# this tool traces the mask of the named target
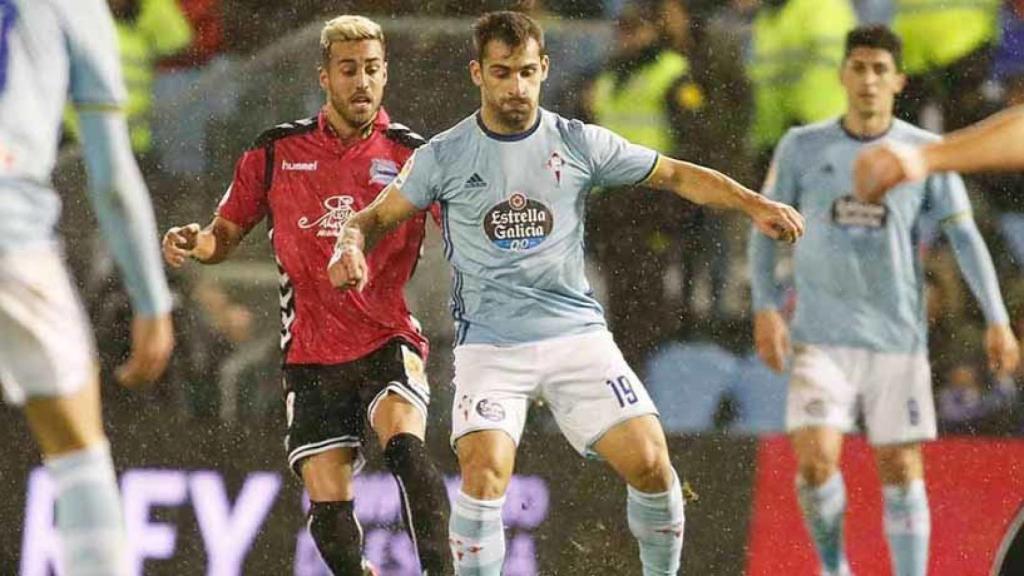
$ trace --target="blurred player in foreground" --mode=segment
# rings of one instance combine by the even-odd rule
[[[451,516],[450,540],[459,575],[499,575],[506,554],[501,510],[531,398],[545,398],[567,440],[581,455],[605,458],[628,485],[628,521],[639,543],[644,575],[677,574],[683,541],[684,505],[679,480],[671,465],[657,411],[639,379],[624,360],[605,324],[601,307],[592,295],[583,271],[583,211],[586,195],[594,186],[644,185],[670,191],[692,201],[744,211],[764,233],[794,241],[803,233],[803,221],[793,208],[765,199],[717,172],[662,156],[599,127],[565,119],[538,107],[539,92],[549,70],[542,29],[529,17],[512,11],[484,14],[474,26],[476,57],[470,64],[471,79],[480,89],[482,109],[418,149],[379,199],[346,223],[328,270],[333,284],[343,289],[371,287],[378,271],[367,265],[390,238],[388,231],[440,201],[446,254],[453,267],[452,311],[456,322],[455,393],[451,441],[460,462],[462,482]]]
[[[1024,105],[1008,109],[969,127],[945,135],[942,140],[916,146],[887,141],[865,149],[858,156],[855,167],[855,178],[858,197],[869,202],[877,202],[892,188],[903,183],[919,181],[934,173],[943,171],[974,172],[1024,169]]]
[[[64,574],[125,576],[129,570],[129,552],[123,529],[117,484],[101,419],[99,380],[95,346],[86,317],[67,270],[55,227],[61,211],[60,199],[49,183],[55,163],[62,113],[69,98],[80,115],[90,199],[106,239],[122,271],[134,310],[131,355],[116,376],[126,387],[152,381],[162,373],[172,349],[171,299],[160,262],[154,219],[148,192],[131,152],[125,120],[121,110],[125,97],[114,25],[104,0],[8,0],[0,2],[0,282],[0,380],[6,402],[21,405],[55,486],[57,527],[61,538]]]
[[[407,306],[402,289],[416,266],[425,230],[424,214],[404,225],[382,242],[381,249],[370,262],[376,280],[363,292],[340,293],[329,284],[326,269],[334,244],[346,219],[374,201],[423,139],[402,125],[391,123],[381,104],[387,79],[384,34],[377,23],[359,16],[341,16],[326,23],[321,33],[320,83],[327,100],[318,116],[267,130],[239,160],[233,180],[212,221],[204,230],[197,223],[170,229],[164,237],[164,257],[173,266],[181,266],[188,257],[210,265],[225,260],[255,225],[266,217],[280,274],[288,462],[310,495],[309,530],[324,560],[336,575],[355,575],[371,569],[362,561],[362,531],[354,513],[354,477],[364,464],[361,449],[366,422],[374,429],[401,494],[402,514],[426,575],[452,574],[451,560],[447,550],[447,495],[442,476],[425,451],[424,438],[430,394],[424,368],[428,344]]]
[[[797,496],[826,574],[849,575],[841,536],[847,495],[838,465],[844,432],[852,431],[858,409],[862,410],[869,441],[874,449],[883,487],[885,528],[895,576],[924,576],[927,566],[930,520],[920,443],[937,437],[927,341],[923,276],[919,242],[921,220],[936,221],[951,243],[962,272],[983,309],[988,325],[986,347],[993,372],[1013,373],[1018,361],[1018,350],[1001,297],[991,257],[975,225],[962,179],[954,173],[941,174],[891,193],[882,204],[867,204],[852,197],[854,157],[866,144],[883,138],[913,146],[937,140],[936,136],[893,118],[893,102],[906,82],[901,70],[901,41],[885,26],[857,28],[847,36],[841,79],[847,93],[848,111],[839,119],[790,130],[779,144],[763,193],[770,198],[798,206],[808,222],[807,237],[795,250],[796,313],[793,322],[793,359],[786,420],[798,461]],[[780,299],[774,278],[776,246],[755,234],[750,237],[756,344],[760,356],[774,371],[785,371],[791,353],[789,329],[776,307]]]

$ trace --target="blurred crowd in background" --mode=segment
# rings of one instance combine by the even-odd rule
[[[316,81],[318,31],[324,20],[340,13],[360,13],[379,20],[388,36],[390,80],[384,103],[394,119],[429,137],[474,111],[479,99],[467,75],[472,20],[485,10],[518,8],[538,18],[545,27],[552,69],[541,103],[550,110],[603,125],[640,144],[726,172],[749,187],[759,190],[775,143],[789,127],[839,116],[846,105],[838,74],[846,31],[860,23],[887,23],[902,36],[909,87],[898,103],[898,116],[938,132],[963,126],[1010,104],[1024,103],[1024,0],[490,0],[297,0],[275,4],[253,0],[108,0],[119,26],[132,143],[149,183],[160,228],[192,221],[207,223],[230,179],[236,158],[266,127],[315,114],[323,100]],[[669,194],[632,189],[595,191],[589,200],[588,239],[591,277],[622,351],[645,379],[670,431],[778,432],[782,430],[786,379],[765,369],[753,352],[745,249],[747,225],[742,219],[689,204]],[[281,419],[276,272],[264,233],[256,229],[234,264],[172,273],[179,347],[164,382],[139,395],[107,386],[107,410],[149,410],[242,423]],[[941,236],[924,231],[920,248],[925,253],[931,347],[941,431],[960,434],[1024,434],[1023,371],[1016,379],[994,380],[984,363],[984,321]],[[67,193],[65,224],[69,253],[97,327],[106,375],[128,350],[130,307],[77,193],[83,177],[76,155],[74,117],[68,117],[57,185]],[[975,214],[995,259],[1017,336],[1024,331],[1024,174],[1003,174],[968,179]],[[451,325],[446,304],[448,269],[436,247],[436,234],[407,293],[434,346],[430,367],[436,399],[433,421],[448,422]]]

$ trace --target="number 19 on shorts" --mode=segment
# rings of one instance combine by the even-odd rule
[[[632,405],[638,403],[638,397],[628,377],[624,376],[617,377],[619,378],[606,380],[606,384],[610,387],[621,407],[628,405]]]

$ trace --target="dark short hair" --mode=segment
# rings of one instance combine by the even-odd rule
[[[897,70],[902,70],[902,41],[898,35],[885,25],[876,24],[856,27],[848,33],[846,37],[844,59],[848,58],[854,49],[861,47],[885,50],[890,53],[895,63]]]
[[[545,50],[544,35],[542,28],[531,18],[523,13],[511,11],[496,11],[483,14],[473,25],[474,39],[474,46],[478,60],[482,61],[485,48],[492,41],[500,41],[514,49],[524,45],[532,38],[536,41],[543,56]]]

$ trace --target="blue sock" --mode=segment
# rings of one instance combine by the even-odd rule
[[[452,504],[452,512],[450,516],[450,543],[457,574],[461,576],[500,576],[505,554],[505,542],[501,511],[505,498],[487,501],[475,499],[459,491]]]
[[[797,478],[797,496],[809,531],[824,569],[831,574],[846,574],[848,569],[843,542],[843,525],[846,506],[846,489],[841,473],[837,472],[821,485],[816,487],[809,486],[801,477]]]
[[[927,570],[930,529],[930,514],[924,482],[918,479],[905,486],[889,485],[883,487],[884,509],[884,526],[892,558],[894,576],[925,576]]]
[[[683,497],[678,477],[675,477],[672,486],[665,492],[654,494],[640,492],[631,486],[627,486],[627,515],[629,527],[639,544],[644,576],[675,576],[680,568],[684,526],[685,522]]]
[[[61,540],[64,574],[68,576],[123,576],[129,573],[129,552],[124,531],[117,483],[107,442],[103,442],[85,449],[47,459],[45,464],[54,483],[56,492],[56,521]]]

